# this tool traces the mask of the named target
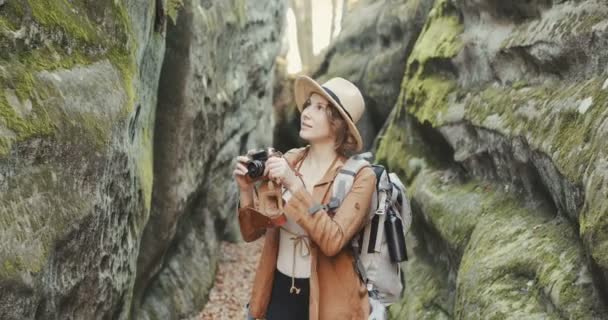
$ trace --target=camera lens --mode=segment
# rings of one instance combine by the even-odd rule
[[[264,162],[257,160],[253,160],[247,164],[248,175],[252,178],[256,178],[260,177],[263,173],[265,168],[264,167]]]

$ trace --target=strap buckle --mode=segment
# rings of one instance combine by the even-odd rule
[[[308,213],[311,215],[313,215],[319,211],[319,210],[324,209],[326,210],[327,208],[327,206],[317,203],[316,203],[308,209]]]
[[[336,197],[332,197],[326,207],[327,207],[328,210],[333,211],[337,209],[341,204],[341,203],[340,199]]]
[[[332,197],[329,202],[329,203],[325,205],[318,203],[316,203],[308,209],[308,214],[313,215],[320,210],[323,209],[329,212],[331,211],[335,211],[339,207],[341,203],[340,199],[336,197]]]

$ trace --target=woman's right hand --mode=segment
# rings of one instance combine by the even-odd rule
[[[238,186],[240,190],[244,191],[245,190],[250,190],[253,185],[253,180],[247,174],[248,171],[246,166],[249,161],[249,158],[245,156],[238,156],[237,159],[235,168],[233,172],[233,176],[234,176]]]

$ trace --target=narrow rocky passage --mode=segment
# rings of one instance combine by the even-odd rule
[[[214,285],[210,292],[208,301],[204,308],[199,315],[199,319],[204,320],[221,320],[244,319],[245,315],[244,307],[249,299],[252,284],[256,266],[261,252],[264,239],[260,237],[257,241],[249,243],[241,242],[238,243],[222,242],[220,252],[221,256],[216,274]]]

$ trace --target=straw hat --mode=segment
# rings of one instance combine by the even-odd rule
[[[321,85],[311,78],[307,76],[298,76],[295,81],[294,87],[295,93],[295,101],[300,112],[302,112],[303,105],[313,92],[321,95],[334,105],[348,125],[348,131],[352,134],[356,141],[356,152],[361,151],[363,145],[361,136],[355,124],[360,120],[365,108],[365,103],[362,95],[358,88],[348,80],[338,77],[334,77]]]

